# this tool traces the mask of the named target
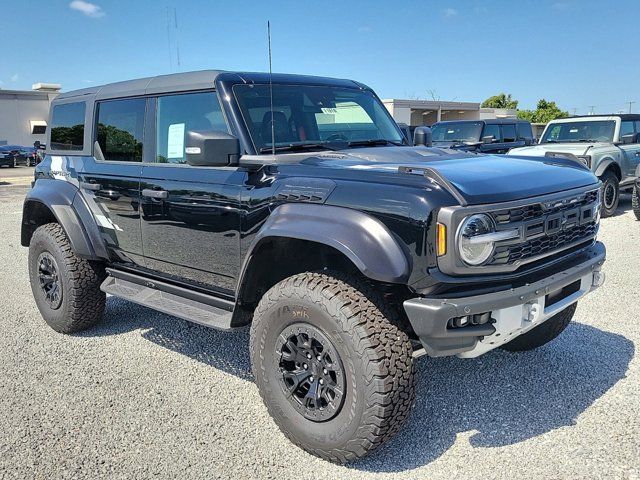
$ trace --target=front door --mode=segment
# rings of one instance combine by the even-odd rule
[[[635,175],[636,168],[640,162],[640,143],[632,143],[630,144],[620,144],[619,146],[623,152],[624,156],[621,163],[622,178],[622,182],[631,180]],[[626,135],[632,134],[635,132],[640,133],[640,122],[626,121],[622,121],[619,134],[620,139]]]
[[[143,165],[141,180],[142,239],[147,267],[176,280],[190,282],[231,293],[235,288],[240,266],[240,193],[247,173],[236,167],[212,167],[192,166],[186,165],[185,140],[188,131],[228,130],[215,92],[200,92],[174,95],[161,96],[156,99],[155,131],[156,143],[155,162]]]
[[[140,216],[140,182],[146,102],[143,98],[101,101],[96,106],[96,128],[93,157],[85,157],[79,175],[79,188],[94,216],[104,239],[112,261],[137,266],[143,265]]]

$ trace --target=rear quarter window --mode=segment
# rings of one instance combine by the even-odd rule
[[[530,124],[526,123],[519,123],[517,124],[518,130],[518,137],[524,139],[532,139],[533,137],[532,128]]]
[[[84,143],[84,126],[86,105],[84,101],[53,106],[51,124],[51,129],[50,150],[62,150],[79,151],[83,149]]]

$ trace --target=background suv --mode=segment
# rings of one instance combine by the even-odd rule
[[[436,123],[432,126],[433,146],[450,148],[474,152],[503,154],[516,147],[521,147],[533,144],[534,140],[530,122],[514,119],[493,119],[489,120],[449,121]]]
[[[602,180],[602,217],[613,215],[618,205],[620,190],[632,190],[636,176],[636,168],[640,162],[640,115],[619,114],[615,115],[576,117],[554,120],[547,125],[538,145],[522,148],[515,148],[509,151],[509,155],[544,156],[567,156],[579,161],[591,169]]]

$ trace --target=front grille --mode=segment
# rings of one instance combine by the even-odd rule
[[[514,208],[500,210],[489,212],[499,229],[508,229],[518,228],[520,235],[520,240],[503,242],[502,244],[497,244],[492,258],[488,261],[487,265],[498,266],[507,266],[524,262],[532,258],[551,253],[561,251],[571,246],[585,242],[595,237],[598,230],[598,224],[595,217],[596,213],[595,208],[599,198],[599,190],[597,189],[581,194],[569,196],[551,201],[534,203]]]
[[[501,225],[540,218],[546,215],[558,213],[591,204],[597,201],[598,197],[598,190],[593,190],[582,195],[570,198],[565,201],[550,202],[551,204],[546,204],[538,203],[515,208],[502,210],[491,212],[496,224]]]
[[[598,228],[597,223],[591,223],[577,226],[569,230],[550,235],[543,236],[526,242],[513,245],[497,247],[490,263],[492,265],[501,265],[512,264],[518,261],[541,255],[558,250],[560,250],[567,246],[589,240],[595,236]]]

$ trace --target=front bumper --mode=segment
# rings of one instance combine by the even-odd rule
[[[606,256],[606,249],[602,243],[596,242],[586,253],[587,259],[579,264],[531,284],[520,287],[488,294],[449,299],[423,297],[411,299],[404,302],[404,307],[414,331],[424,347],[427,354],[431,356],[449,356],[454,355],[467,358],[475,357],[506,343],[521,334],[535,327],[575,302],[602,284],[605,278],[600,270]],[[491,321],[481,325],[470,325],[458,328],[448,328],[450,319],[491,312]],[[568,294],[556,302],[547,301],[547,294],[554,294],[566,287],[576,285]]]

